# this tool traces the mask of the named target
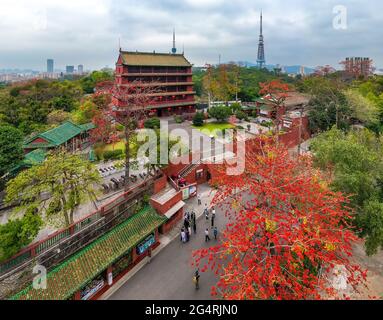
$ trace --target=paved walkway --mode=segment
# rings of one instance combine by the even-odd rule
[[[211,222],[206,220],[202,213],[206,202],[209,206],[214,194],[208,185],[202,185],[198,187],[202,197],[202,205],[198,206],[196,197],[187,201],[185,208],[185,212],[194,208],[198,218],[197,223],[197,234],[192,236],[190,242],[183,244],[180,240],[180,230],[182,222],[168,234],[160,237],[161,244],[153,253],[152,261],[149,264],[147,257],[142,261],[131,271],[119,281],[107,292],[100,298],[104,300],[108,299],[115,300],[138,300],[143,299],[164,300],[199,300],[212,299],[210,292],[211,287],[217,282],[216,276],[210,271],[201,274],[199,290],[195,290],[192,280],[195,269],[191,264],[193,251],[203,247],[207,247],[215,244],[214,236],[211,231],[211,241],[205,244],[204,230],[208,227],[211,230]],[[219,231],[223,230],[228,220],[221,211],[217,208],[215,224]]]

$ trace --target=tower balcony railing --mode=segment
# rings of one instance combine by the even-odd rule
[[[148,72],[137,73],[139,72],[131,73],[123,73],[120,75],[124,77],[131,76],[191,76],[194,74],[191,72],[186,72],[182,71],[184,72]]]
[[[144,81],[136,83],[134,83],[130,81],[122,81],[122,83],[118,85],[129,87],[132,86],[151,87],[171,86],[193,86],[194,84],[194,82],[190,81],[184,82],[186,81],[164,81],[158,82],[160,81],[152,82],[148,82]]]
[[[153,97],[166,96],[178,96],[182,95],[183,96],[190,95],[194,95],[197,93],[194,91],[174,91],[170,92],[158,92],[150,94],[147,95]]]

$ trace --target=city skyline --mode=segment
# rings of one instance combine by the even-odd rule
[[[30,3],[24,0],[3,2],[0,14],[0,23],[4,31],[0,36],[0,41],[4,44],[0,53],[0,68],[25,68],[39,70],[46,70],[46,58],[53,58],[58,69],[65,69],[66,65],[84,63],[88,69],[100,69],[106,66],[113,67],[115,59],[118,54],[119,39],[123,50],[171,52],[173,27],[176,31],[178,53],[185,45],[185,54],[194,65],[199,66],[209,63],[217,63],[221,54],[221,62],[236,61],[245,61],[256,62],[259,31],[259,13],[263,10],[263,30],[269,64],[317,66],[327,64],[340,68],[339,62],[347,56],[367,56],[372,58],[379,69],[383,66],[383,59],[376,45],[383,36],[383,31],[378,27],[382,20],[378,14],[383,8],[383,4],[377,1],[372,1],[367,4],[356,0],[345,1],[344,5],[347,10],[347,28],[339,30],[334,28],[333,21],[337,14],[332,11],[339,2],[330,0],[317,3],[309,3],[299,0],[285,2],[277,1],[272,4],[265,1],[249,1],[241,0],[234,3],[220,0],[191,1],[187,0],[178,2],[173,0],[157,2],[131,0],[127,3],[118,0],[74,1],[64,2],[40,0]],[[27,50],[28,58],[24,57]],[[134,12],[128,9],[134,7]]]

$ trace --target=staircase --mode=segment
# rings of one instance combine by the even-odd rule
[[[179,174],[181,178],[183,178],[185,177],[195,169],[201,162],[201,160],[199,160],[195,163],[192,163],[188,165],[184,168],[181,170]]]

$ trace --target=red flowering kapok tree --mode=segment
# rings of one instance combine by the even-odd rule
[[[96,113],[92,119],[95,126],[95,128],[90,131],[90,138],[92,143],[96,143],[101,142],[107,144],[118,142],[119,138],[115,126],[108,117],[108,115],[101,111]]]
[[[226,165],[216,165],[211,168],[216,185],[220,186],[213,200],[213,205],[220,207],[229,217],[229,223],[221,234],[221,242],[213,247],[200,249],[194,253],[194,264],[204,272],[210,267],[218,276],[218,283],[212,290],[212,294],[224,299],[317,299],[333,297],[344,298],[349,290],[358,290],[360,284],[365,284],[366,272],[359,267],[350,263],[349,258],[352,253],[352,243],[357,239],[347,221],[352,214],[346,205],[348,201],[342,194],[330,191],[318,172],[312,168],[310,158],[306,157],[291,159],[286,149],[265,137],[251,141],[247,147],[245,171],[240,175],[235,177],[226,175]],[[348,287],[341,292],[333,285],[339,277],[344,279]],[[342,274],[335,275],[336,271],[343,270]]]
[[[272,107],[272,113],[274,114],[273,119],[274,124],[277,132],[279,132],[279,127],[281,122],[281,118],[283,111],[285,101],[288,97],[288,92],[290,89],[287,83],[283,83],[278,79],[263,83],[259,83],[260,87],[259,95],[263,95],[263,98],[267,104]]]
[[[138,81],[134,81],[128,84],[118,84],[111,81],[106,81],[96,85],[95,95],[102,95],[109,94],[118,101],[117,105],[112,102],[109,107],[107,114],[110,118],[121,124],[124,128],[125,148],[125,176],[130,177],[130,161],[131,157],[130,152],[130,143],[134,133],[138,128],[141,121],[141,123],[149,116],[151,105],[156,103],[159,90],[150,83],[146,83]],[[130,179],[126,179],[125,189],[129,189],[130,185]]]
[[[329,65],[324,65],[326,66],[317,66],[314,73],[317,76],[328,76],[328,75],[333,73],[336,72],[335,68]]]

